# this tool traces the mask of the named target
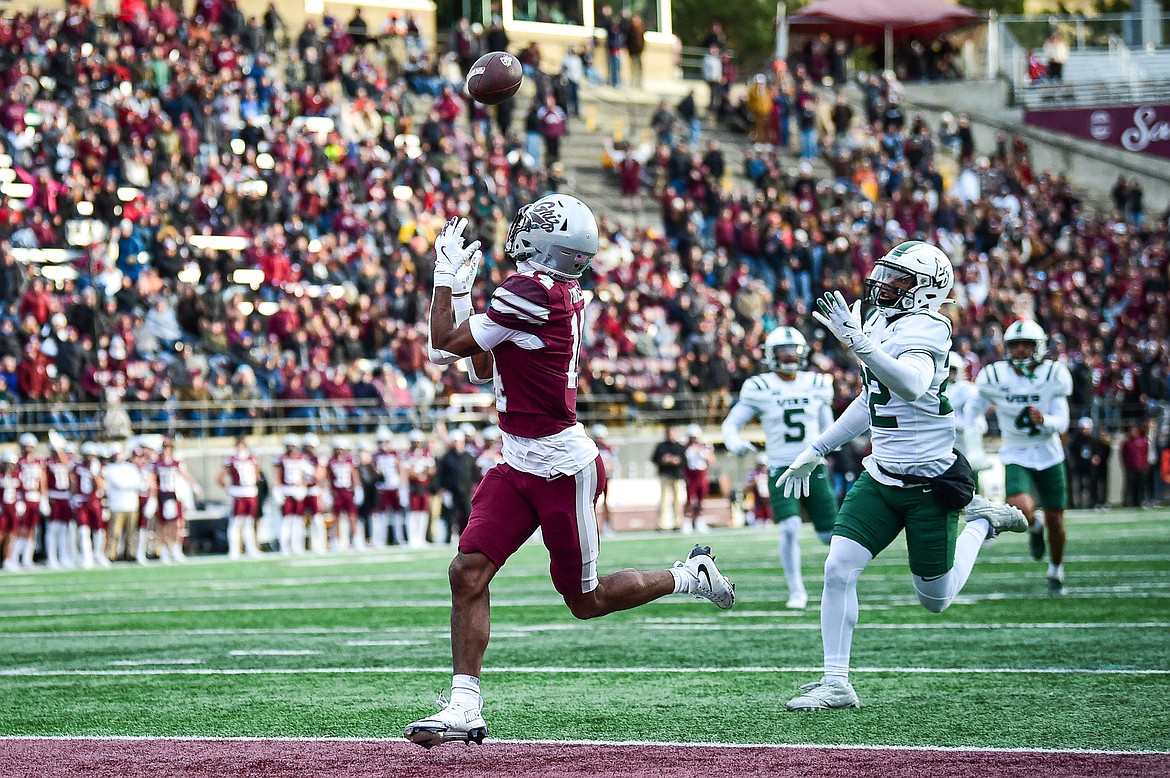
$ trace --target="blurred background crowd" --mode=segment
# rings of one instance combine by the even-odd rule
[[[609,33],[632,60],[639,30],[630,16],[606,17],[607,46],[574,51],[549,75],[535,46],[514,47],[501,27],[458,24],[443,48],[423,38],[409,15],[369,31],[360,15],[289,31],[276,12],[246,19],[229,0],[202,0],[190,14],[124,2],[119,18],[97,20],[81,5],[0,19],[0,181],[0,437],[52,427],[82,437],[119,438],[142,428],[191,436],[262,432],[276,420],[310,431],[405,429],[471,390],[457,371],[439,371],[424,358],[432,240],[447,217],[466,215],[486,250],[479,306],[509,271],[499,249],[517,205],[566,185],[566,168],[556,159],[589,82],[629,83],[606,55]],[[892,71],[862,78],[848,100],[830,46],[804,52],[773,70],[742,78],[717,26],[703,42],[710,100],[664,101],[648,123],[649,143],[613,148],[613,192],[637,219],[602,218],[603,248],[586,283],[591,300],[580,406],[588,420],[679,419],[710,423],[720,420],[743,380],[757,370],[764,333],[781,322],[802,328],[813,347],[813,367],[834,373],[842,408],[859,390],[856,369],[806,316],[815,296],[832,287],[855,297],[873,261],[902,239],[925,238],[943,247],[957,267],[956,304],[947,307],[969,375],[1001,354],[1000,332],[1014,317],[1033,316],[1050,332],[1052,356],[1068,361],[1074,377],[1073,415],[1110,434],[1163,418],[1168,390],[1167,214],[1146,214],[1140,185],[1120,179],[1108,208],[1087,208],[1059,171],[1035,170],[1026,143],[1004,135],[990,148],[977,148],[967,117],[945,114],[934,123],[904,108],[900,81]],[[518,53],[537,93],[491,110],[465,100],[455,88],[479,52],[506,49]],[[712,130],[747,133],[734,168]]]

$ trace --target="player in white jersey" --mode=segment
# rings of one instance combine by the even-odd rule
[[[859,707],[858,697],[848,681],[850,647],[858,618],[857,581],[864,568],[905,529],[912,580],[920,603],[931,612],[941,612],[952,602],[967,581],[984,540],[1004,530],[1023,531],[1027,523],[1019,510],[974,496],[973,476],[965,458],[954,451],[955,421],[945,390],[951,323],[937,311],[953,288],[954,272],[948,257],[935,247],[917,240],[900,244],[878,262],[865,283],[866,316],[862,320],[860,300],[850,308],[838,291],[823,296],[814,315],[862,364],[863,390],[836,421],[810,444],[777,479],[787,496],[808,494],[811,475],[829,453],[868,430],[874,452],[863,461],[865,472],[858,478],[838,512],[825,569],[821,622],[825,665],[822,679],[801,687],[801,694],[787,704],[789,711]],[[965,507],[967,524],[959,535],[957,518]]]
[[[837,503],[829,482],[827,466],[817,466],[810,480],[810,493],[802,498],[785,497],[774,479],[794,461],[804,448],[833,423],[832,404],[834,393],[831,376],[807,371],[809,348],[803,335],[794,327],[782,326],[772,331],[765,340],[763,362],[769,371],[748,379],[741,388],[739,398],[722,425],[724,441],[729,453],[740,455],[755,452],[755,446],[739,437],[739,430],[754,418],[759,417],[766,436],[765,454],[770,476],[769,495],[773,516],[780,526],[779,553],[789,592],[787,608],[802,609],[807,605],[807,593],[802,580],[799,541],[802,507],[822,542],[829,543],[837,511]]]
[[[946,392],[955,413],[956,431],[956,449],[966,457],[972,468],[977,492],[979,487],[979,472],[990,468],[991,464],[984,448],[982,439],[987,430],[987,423],[983,413],[985,409],[976,386],[965,377],[965,362],[959,354],[952,352],[948,355],[949,381]]]
[[[1046,359],[1047,339],[1043,329],[1034,322],[1021,319],[1007,327],[1003,339],[1009,359],[990,364],[980,372],[975,382],[982,399],[979,413],[994,404],[1002,440],[999,456],[1005,467],[1005,489],[1009,503],[1023,511],[1029,522],[1031,555],[1039,561],[1045,551],[1043,531],[1047,525],[1049,544],[1048,592],[1053,596],[1063,595],[1065,533],[1063,514],[1067,504],[1068,487],[1064,447],[1060,436],[1068,430],[1070,414],[1068,400],[1072,387],[1071,373],[1064,364]],[[1034,513],[1033,490],[1037,493],[1045,516],[1042,523]]]

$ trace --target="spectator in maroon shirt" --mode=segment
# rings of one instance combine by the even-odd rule
[[[1125,473],[1125,492],[1124,507],[1140,508],[1144,505],[1146,477],[1151,465],[1149,461],[1149,443],[1145,422],[1130,427],[1121,448],[1121,458]]]
[[[35,338],[26,345],[24,357],[17,368],[17,387],[21,396],[30,401],[40,401],[45,399],[50,388],[51,380],[48,374],[49,360],[41,351],[39,343]]]

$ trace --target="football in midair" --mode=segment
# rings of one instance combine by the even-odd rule
[[[490,52],[479,58],[469,71],[466,80],[466,90],[471,97],[481,103],[491,105],[502,103],[513,96],[519,89],[523,80],[523,72],[519,60],[514,56],[504,52]]]

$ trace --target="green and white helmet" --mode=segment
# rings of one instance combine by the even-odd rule
[[[926,310],[937,311],[949,295],[954,283],[954,270],[949,258],[937,247],[921,241],[908,241],[900,244],[879,260],[865,281],[864,302],[876,308],[880,314],[887,317],[910,312]]]
[[[781,326],[769,333],[765,341],[763,363],[769,370],[785,373],[794,373],[807,367],[810,351],[806,340],[800,331],[790,326]]]
[[[1020,320],[1013,323],[1006,328],[1003,338],[1005,347],[1009,352],[1007,356],[1010,363],[1015,367],[1022,369],[1029,368],[1042,361],[1047,353],[1047,336],[1042,327],[1032,320]],[[1033,347],[1031,356],[1023,360],[1013,359],[1010,353],[1010,347],[1013,342],[1032,342]]]
[[[948,370],[951,371],[955,371],[957,375],[963,375],[966,367],[966,364],[962,356],[955,352],[949,352],[947,360]]]

